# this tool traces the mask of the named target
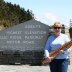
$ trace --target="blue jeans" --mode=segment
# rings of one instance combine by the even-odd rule
[[[53,61],[49,63],[50,69],[51,72],[67,72],[68,68],[68,59],[54,59]]]

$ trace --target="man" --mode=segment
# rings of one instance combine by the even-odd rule
[[[49,56],[49,53],[59,48],[64,44],[67,42],[71,41],[70,40],[67,35],[66,35],[62,33],[61,32],[62,24],[59,22],[55,22],[53,26],[54,35],[51,35],[48,39],[46,43],[44,51],[45,53],[45,60],[46,58],[49,62],[50,70],[52,72],[67,72],[68,68],[68,57],[69,57],[68,53],[69,55],[68,50],[60,50],[59,54],[57,56],[54,60],[51,59],[53,58]],[[51,62],[51,60],[52,60],[52,61]]]

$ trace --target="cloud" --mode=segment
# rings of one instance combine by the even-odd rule
[[[41,15],[35,15],[36,19],[37,20],[42,22],[46,24],[47,25],[54,25],[52,24],[56,21],[61,21],[58,16],[54,15],[56,14],[50,13],[49,12]]]
[[[46,18],[53,21],[54,22],[55,21],[59,21],[59,19],[55,14],[51,13],[46,13],[45,16]]]

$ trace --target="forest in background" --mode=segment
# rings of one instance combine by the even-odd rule
[[[4,29],[10,27],[24,22],[29,20],[34,19],[34,13],[33,15],[32,10],[28,10],[30,9],[26,10],[25,9],[20,7],[20,6],[15,4],[11,4],[11,1],[10,3],[3,1],[5,0],[0,0],[0,26],[4,28]],[[69,32],[71,39],[72,37],[72,27],[70,27]]]
[[[34,19],[34,15],[31,10],[27,9],[29,10],[24,10],[26,9],[22,8],[18,5],[9,3],[4,1],[5,0],[0,0],[0,26],[2,26],[6,28],[16,25],[29,20]]]

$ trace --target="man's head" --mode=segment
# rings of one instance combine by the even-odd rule
[[[55,22],[53,26],[54,29],[54,27],[58,27],[62,28],[62,24],[59,22]]]
[[[63,25],[59,22],[55,22],[53,26],[54,31],[56,35],[60,35],[62,26]]]

